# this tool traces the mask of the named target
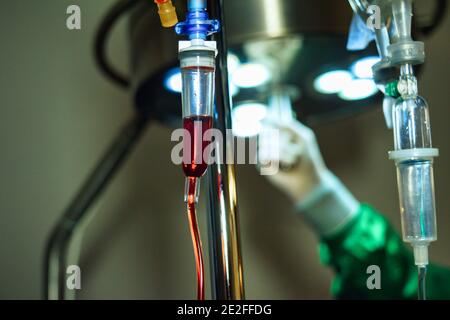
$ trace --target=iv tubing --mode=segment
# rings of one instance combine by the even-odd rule
[[[197,300],[205,300],[205,292],[204,269],[204,265],[202,245],[198,226],[196,212],[197,193],[197,189],[198,178],[194,177],[188,177],[189,186],[188,190],[187,199],[187,211],[194,252],[196,262],[197,284]]]
[[[418,266],[418,300],[426,300],[426,277],[427,267],[425,266]]]

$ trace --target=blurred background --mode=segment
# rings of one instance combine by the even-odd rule
[[[0,254],[0,299],[38,299],[42,297],[43,251],[50,231],[77,190],[116,133],[133,114],[133,99],[127,92],[120,90],[100,74],[93,59],[93,39],[98,23],[111,4],[112,0],[42,0],[2,1],[0,13],[1,64],[0,89]],[[80,299],[192,299],[195,295],[195,267],[182,195],[184,187],[182,169],[171,163],[170,154],[174,144],[169,140],[172,129],[156,122],[151,124],[129,159],[101,198],[92,209],[95,213],[87,225],[81,247],[79,264],[82,272],[82,289],[77,293]],[[238,165],[237,170],[238,192],[246,297],[252,299],[332,299],[329,290],[332,271],[321,265],[318,256],[318,242],[313,233],[295,213],[289,200],[271,185],[250,165]],[[400,222],[394,163],[387,158],[387,151],[392,149],[392,132],[386,128],[379,100],[369,111],[349,118],[313,126],[327,164],[342,180],[360,201],[369,203],[385,214],[398,230]],[[426,40],[427,62],[419,78],[420,92],[430,103],[434,144],[441,151],[435,165],[436,195],[439,239],[431,248],[431,260],[450,267],[450,218],[448,214],[450,199],[447,195],[450,184],[450,149],[449,104],[450,44],[448,40],[450,17],[446,17],[441,27]],[[112,61],[126,73],[128,62],[127,22],[123,19],[117,27],[110,42],[109,50]],[[66,27],[66,8],[72,4],[80,5],[82,12],[82,30],[70,32]],[[203,200],[199,215],[204,244],[207,248],[206,211]]]

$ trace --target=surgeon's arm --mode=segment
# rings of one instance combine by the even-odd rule
[[[328,170],[323,160],[313,131],[297,121],[279,128],[292,134],[291,144],[301,145],[300,159],[297,166],[288,171],[282,171],[272,176],[267,176],[270,181],[281,190],[295,203],[297,211],[311,226],[321,240],[320,249],[321,261],[334,269],[336,274],[331,289],[334,296],[341,299],[415,299],[417,295],[417,272],[410,249],[404,244],[395,230],[382,215],[369,205],[361,204],[332,172]],[[427,280],[427,295],[429,299],[450,299],[450,269],[431,264],[428,269]],[[376,280],[369,277],[379,271],[380,277],[379,290]],[[292,148],[289,144],[281,146],[280,154]]]

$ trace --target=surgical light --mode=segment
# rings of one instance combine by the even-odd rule
[[[270,80],[271,76],[269,71],[264,65],[255,63],[245,63],[247,64],[242,64],[232,73],[232,77],[233,83],[237,86],[241,88],[248,88],[257,87],[262,85],[266,83]]]
[[[263,126],[261,121],[266,117],[268,108],[265,104],[250,102],[245,102],[247,103],[242,103],[234,108],[232,112],[233,130],[233,134],[238,137],[251,137],[257,135],[261,132]]]
[[[360,100],[365,99],[377,93],[378,91],[376,85],[372,80],[368,79],[353,79],[338,95],[341,99],[349,101],[354,100]]]
[[[317,77],[314,81],[314,88],[319,92],[325,94],[334,94],[339,92],[345,89],[349,83],[351,83],[353,78],[349,71],[342,70],[333,70],[335,71],[330,71],[323,74]]]
[[[236,107],[233,110],[233,116],[240,120],[245,121],[255,120],[259,121],[264,119],[267,113],[267,106],[263,104],[259,103],[255,103],[251,102],[252,103],[244,103],[240,104]]]
[[[179,68],[173,68],[166,73],[166,78],[164,82],[164,84],[167,90],[178,93],[181,93],[182,89],[182,81],[181,72]]]
[[[227,65],[229,74],[233,74],[239,67],[240,65],[240,61],[237,55],[236,55],[232,53],[228,53],[227,61]]]
[[[364,58],[360,59],[353,63],[354,64],[350,67],[352,72],[356,77],[365,79],[366,78],[373,78],[373,74],[372,69],[373,65],[374,65],[380,61],[380,58],[375,56],[369,56]]]
[[[262,122],[258,121],[247,123],[242,122],[233,120],[233,135],[237,137],[244,138],[257,136],[262,130],[263,128]]]
[[[239,59],[238,56],[232,53],[228,53],[227,61],[227,65],[229,77],[229,87],[230,93],[233,97],[239,93],[239,88],[233,81],[233,73],[239,68],[240,64],[241,64]]]

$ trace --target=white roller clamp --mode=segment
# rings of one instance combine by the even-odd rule
[[[390,151],[389,154],[389,159],[393,160],[397,162],[401,162],[406,160],[419,159],[431,159],[435,157],[439,156],[439,150],[436,148],[415,148],[413,149],[409,149]]]

